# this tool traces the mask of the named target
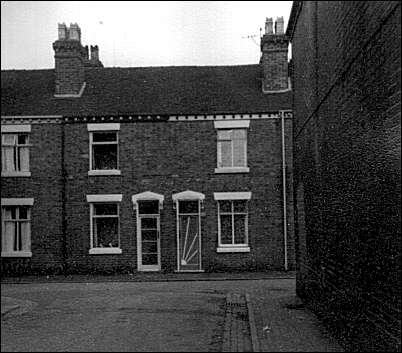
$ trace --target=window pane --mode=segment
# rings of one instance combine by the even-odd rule
[[[221,236],[221,244],[232,244],[232,216],[228,215],[222,215],[220,216]]]
[[[233,166],[236,167],[242,167],[246,166],[245,154],[246,148],[246,140],[241,139],[237,139],[233,141],[233,149],[234,157]]]
[[[119,205],[112,203],[95,203],[93,204],[94,208],[94,211],[95,215],[117,215],[118,213],[117,206]]]
[[[2,146],[2,171],[15,171],[16,169],[14,153],[15,153],[15,149],[14,147],[10,147]]]
[[[115,132],[93,132],[93,139],[92,137],[93,142],[113,142],[117,141],[117,133]]]
[[[142,265],[154,265],[158,263],[158,259],[157,254],[143,254],[142,257]]]
[[[145,201],[140,201],[138,202],[139,212],[141,214],[158,214],[159,212],[159,201],[157,200],[147,200]]]
[[[30,207],[24,206],[20,206],[19,209],[19,219],[28,219],[28,208]]]
[[[148,242],[144,241],[146,242],[142,242],[142,254],[155,253],[157,253],[157,242]]]
[[[221,140],[231,140],[232,136],[232,130],[218,130],[218,139]]]
[[[16,226],[18,229],[19,230],[15,232],[14,241],[14,246],[13,250],[16,251],[20,251],[22,250],[21,241],[21,223],[17,222],[16,221]]]
[[[2,134],[2,145],[15,145],[17,135],[13,134]]]
[[[4,222],[4,227],[2,241],[2,251],[6,252],[10,252],[13,251],[14,243],[14,239],[16,231],[16,222]]]
[[[19,145],[23,145],[28,144],[28,135],[24,134],[18,134],[18,143]]]
[[[20,238],[21,244],[20,242],[20,247],[22,251],[30,251],[31,246],[30,235],[30,222],[28,221],[22,221],[24,222],[19,222],[20,226]]]
[[[196,201],[179,201],[179,213],[198,213],[198,200]]]
[[[10,219],[16,219],[16,207],[9,206],[5,206],[7,207],[4,207],[4,215],[5,219],[9,220]]]
[[[219,152],[220,158],[219,163],[219,167],[231,167],[232,165],[232,142],[230,141],[222,141],[218,143],[218,148],[220,148],[220,154]]]
[[[157,234],[158,234],[156,230],[143,230],[142,229],[141,234],[142,241],[157,241]]]
[[[237,200],[232,202],[234,202],[234,212],[246,212],[246,202],[248,201],[244,200]]]
[[[116,143],[111,145],[93,145],[93,169],[98,170],[104,170],[117,169],[117,149],[118,147]]]
[[[227,212],[231,213],[232,211],[231,205],[232,201],[226,200],[224,201],[219,201],[219,208],[220,212]]]
[[[29,148],[27,147],[19,147],[18,150],[18,156],[19,160],[18,162],[20,171],[29,171]]]
[[[93,247],[119,247],[118,236],[118,218],[94,218],[94,242]]]
[[[144,229],[156,229],[157,227],[157,219],[155,218],[141,218],[141,228]]]
[[[233,139],[245,139],[246,137],[246,130],[244,129],[234,129],[233,132]]]
[[[245,222],[246,216],[244,215],[235,215],[234,217],[235,237],[235,243],[238,244],[245,244],[246,242],[245,226]]]

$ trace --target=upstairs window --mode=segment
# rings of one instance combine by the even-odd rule
[[[233,129],[231,130],[218,130],[218,168],[245,167],[247,167],[247,131],[244,129]]]
[[[120,174],[119,165],[119,159],[118,132],[116,126],[117,124],[89,124],[92,128],[88,128],[89,132],[90,146],[90,162],[89,175],[101,175]]]
[[[235,120],[233,121],[215,121],[215,128],[217,128],[217,167],[215,170],[216,173],[226,173],[249,172],[249,169],[247,165],[247,129],[249,126],[249,121],[244,120],[240,121]]]
[[[2,176],[30,176],[30,164],[29,160],[30,154],[30,146],[29,139],[30,125],[22,125],[18,126],[2,126]]]

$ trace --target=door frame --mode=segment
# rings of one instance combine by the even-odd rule
[[[203,200],[205,199],[205,195],[201,193],[189,190],[187,190],[182,192],[171,195],[174,203],[174,207],[176,211],[176,231],[177,253],[177,267],[176,272],[205,272],[202,268],[202,236],[201,229],[202,231],[201,222],[201,213]],[[199,270],[186,270],[180,269],[180,244],[179,207],[179,201],[198,201],[198,214],[199,248]]]
[[[160,237],[160,214],[152,214],[146,215],[148,214],[140,215],[137,207],[137,263],[138,271],[161,271],[161,260]],[[155,265],[142,265],[142,234],[141,219],[143,218],[155,218],[157,221],[157,255],[158,263]]]
[[[160,221],[161,215],[161,211],[163,207],[164,196],[160,194],[154,193],[150,191],[147,191],[142,193],[133,195],[132,198],[133,205],[136,215],[136,227],[137,249],[137,271],[161,271],[161,242],[160,238],[161,230]],[[141,218],[157,218],[157,236],[158,258],[158,265],[142,265],[142,249]],[[138,201],[158,201],[158,214],[141,215],[139,213]]]

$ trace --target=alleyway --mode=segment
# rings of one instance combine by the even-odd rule
[[[273,279],[198,281],[138,282],[70,283],[2,284],[1,351],[217,351],[228,350],[249,351],[258,349],[262,351],[341,351],[340,347],[325,332],[315,317],[303,309],[290,309],[287,304],[294,302],[294,279]],[[228,310],[227,298],[245,298],[249,297],[249,307],[244,303]],[[8,303],[11,310],[3,316],[3,308]],[[253,312],[251,316],[247,312],[250,307]]]

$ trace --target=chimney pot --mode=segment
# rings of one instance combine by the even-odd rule
[[[273,34],[273,22],[272,18],[266,18],[265,27],[265,34]]]
[[[69,35],[69,39],[72,40],[78,40],[80,43],[81,39],[81,31],[79,25],[75,23],[76,24],[70,24]]]
[[[65,24],[65,23],[60,24],[59,22],[58,27],[58,39],[61,40],[66,40],[67,38],[67,28]]]
[[[280,35],[280,34],[284,34],[284,20],[282,16],[277,18],[275,22],[275,34]]]

